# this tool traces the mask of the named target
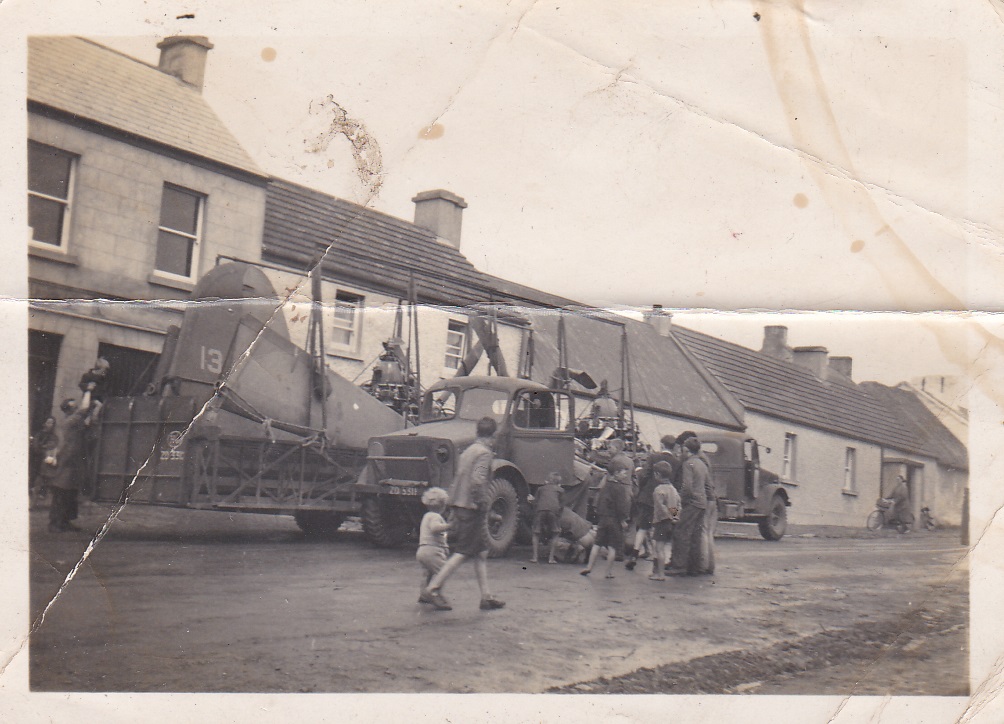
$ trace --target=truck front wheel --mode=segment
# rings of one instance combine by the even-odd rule
[[[413,522],[404,511],[396,508],[393,504],[378,497],[374,497],[365,499],[362,504],[361,515],[364,533],[371,542],[380,547],[388,548],[397,547],[405,543],[412,535],[414,528]]]
[[[787,522],[787,508],[784,499],[781,495],[774,495],[766,518],[758,523],[761,535],[765,540],[772,541],[780,540],[786,532]]]
[[[519,523],[519,497],[512,483],[503,477],[495,477],[488,485],[485,491],[488,504],[488,510],[486,520],[486,529],[489,557],[503,557],[514,541]]]

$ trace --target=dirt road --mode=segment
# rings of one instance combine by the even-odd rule
[[[651,672],[645,683],[606,690],[676,693],[703,657],[716,657],[713,670],[724,671],[713,690],[783,693],[967,694],[968,599],[963,551],[953,533],[889,534],[858,539],[788,537],[776,544],[753,537],[720,539],[717,576],[649,582],[647,562],[631,573],[618,566],[615,580],[580,577],[577,566],[528,564],[525,549],[512,558],[489,562],[495,592],[509,603],[501,612],[480,612],[473,570],[461,570],[446,586],[454,611],[438,612],[416,603],[420,575],[409,550],[375,550],[357,534],[341,532],[337,541],[307,541],[288,518],[133,507],[126,510],[46,614],[30,642],[31,689],[75,691],[306,692],[482,692],[599,691],[617,678]],[[32,513],[31,604],[34,619],[45,609],[89,540],[88,534],[49,534],[42,511]],[[98,528],[108,509],[91,505],[79,522]],[[852,687],[863,679],[870,684],[867,693]]]

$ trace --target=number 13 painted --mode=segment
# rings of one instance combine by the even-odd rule
[[[202,369],[214,374],[220,374],[222,370],[223,355],[219,350],[202,346],[201,348],[200,365]]]

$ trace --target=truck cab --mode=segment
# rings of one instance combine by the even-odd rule
[[[722,432],[703,432],[700,437],[702,443],[701,451],[709,457],[718,500],[719,519],[734,522],[756,523],[762,536],[768,540],[778,540],[784,535],[787,524],[787,509],[790,505],[788,494],[775,473],[761,468],[759,457],[759,444],[755,439],[742,433]]]
[[[379,545],[397,545],[412,536],[423,511],[419,497],[424,490],[434,486],[448,489],[452,483],[457,457],[475,440],[476,422],[486,416],[496,420],[495,457],[488,492],[489,510],[487,529],[490,555],[502,555],[512,544],[529,495],[552,472],[559,472],[567,482],[575,478],[574,399],[569,393],[526,380],[504,377],[469,376],[444,380],[432,385],[422,398],[418,426],[370,439],[366,467],[357,485],[357,492],[363,500],[362,515],[365,533]]]

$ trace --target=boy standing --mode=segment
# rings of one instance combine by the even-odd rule
[[[559,472],[551,472],[547,477],[545,484],[538,488],[535,499],[532,535],[532,554],[531,563],[538,563],[539,542],[542,533],[550,542],[550,547],[548,563],[555,564],[555,548],[558,536],[558,516],[561,511],[561,503],[560,498],[562,477]]]
[[[631,492],[631,479],[632,467],[629,457],[626,463],[618,458],[610,462],[609,479],[600,491],[596,504],[598,519],[598,529],[595,544],[590,553],[588,565],[579,573],[587,577],[592,571],[601,549],[607,549],[607,569],[605,578],[614,578],[612,571],[618,550],[623,546],[627,519],[629,515]]]
[[[673,536],[673,529],[678,521],[681,503],[679,494],[672,483],[674,472],[671,464],[665,461],[660,461],[653,466],[652,473],[657,483],[653,493],[653,535],[655,543],[655,555],[652,574],[648,578],[659,581],[666,580],[664,569],[668,562],[667,545],[671,543]]]
[[[421,497],[422,502],[428,509],[421,521],[419,535],[419,544],[415,558],[427,573],[422,584],[422,590],[426,587],[434,576],[445,564],[448,556],[447,535],[449,525],[442,516],[447,506],[448,498],[446,491],[441,488],[435,487],[426,490]],[[422,592],[417,602],[433,604],[433,599]]]

